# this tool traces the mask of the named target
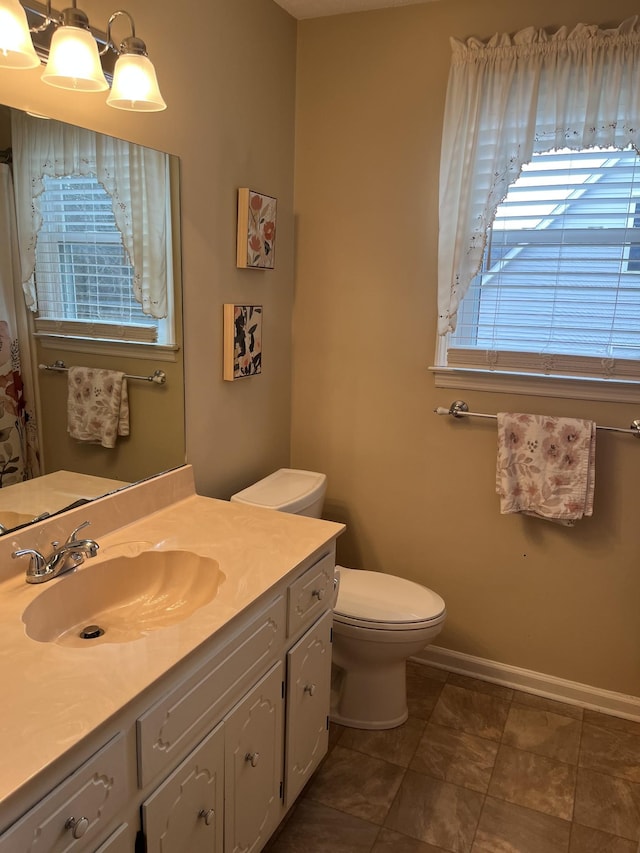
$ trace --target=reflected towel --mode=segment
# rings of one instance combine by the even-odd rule
[[[78,441],[102,445],[107,448],[114,448],[117,437],[129,435],[129,413],[127,383],[123,372],[83,367],[70,367],[68,373],[68,393],[67,406],[68,432],[70,436]]]
[[[512,413],[498,413],[498,447],[496,477],[496,490],[500,497],[501,513],[522,513],[551,520],[571,526],[580,518],[592,515],[595,480],[595,449],[596,423],[587,420]]]

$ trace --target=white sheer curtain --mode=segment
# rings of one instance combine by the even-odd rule
[[[438,329],[441,336],[455,329],[458,306],[475,274],[479,271],[489,228],[509,185],[515,180],[534,153],[563,148],[582,149],[595,146],[640,147],[640,29],[637,16],[608,31],[582,23],[569,32],[565,27],[550,35],[543,30],[525,29],[512,36],[498,33],[485,43],[473,38],[464,43],[452,38],[452,59],[445,110],[440,175],[440,231],[439,240]]]
[[[14,154],[14,174],[22,279],[27,304],[33,311],[37,311],[37,296],[33,277],[37,235],[42,223],[38,198],[44,190],[43,176],[60,177],[68,175],[95,175],[112,198],[115,220],[134,271],[134,293],[144,312],[156,318],[167,317],[167,239],[169,226],[167,220],[168,177],[167,158],[163,153],[62,123],[34,118],[26,114],[12,111],[12,143]]]
[[[34,412],[35,399],[28,330],[23,302],[20,298],[20,280],[14,196],[10,167],[0,163],[0,244],[4,248],[0,254],[0,488],[37,476],[40,472],[37,429]]]

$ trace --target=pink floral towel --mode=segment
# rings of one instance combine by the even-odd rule
[[[70,367],[68,374],[68,395],[67,406],[68,434],[77,441],[99,444],[106,448],[114,448],[117,437],[129,435],[129,412],[127,383],[123,373],[111,370],[82,367]]]
[[[500,496],[501,513],[522,513],[560,522],[570,526],[582,516],[592,516],[595,479],[595,447],[596,423],[587,420],[512,413],[498,413],[498,447],[496,477],[496,491]]]

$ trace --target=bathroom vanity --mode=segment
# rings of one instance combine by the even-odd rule
[[[6,695],[0,709],[0,853],[131,853],[147,849],[148,853],[231,853],[261,850],[327,750],[330,685],[332,604],[334,599],[335,541],[343,525],[199,497],[194,493],[191,469],[187,466],[34,526],[0,540],[0,620],[1,628],[0,671]],[[150,552],[162,552],[177,565],[198,555],[198,571],[216,572],[216,579],[196,609],[177,616],[191,592],[203,586],[201,575],[190,581],[185,570],[182,589],[176,590],[176,576],[161,569],[151,593],[156,610],[150,611],[138,592],[139,624],[132,618],[110,632],[110,619],[117,620],[118,605],[86,618],[105,622],[105,635],[82,641],[75,629],[66,632],[81,572],[108,575],[111,565],[124,590],[126,575],[115,571],[125,560],[131,575],[149,564]],[[23,561],[7,559],[7,548],[40,547],[86,520],[92,523],[86,534],[100,542],[100,553],[72,573],[37,586],[25,584]],[[61,619],[40,620],[34,600],[51,586],[70,582],[57,608],[55,592],[46,603]],[[83,585],[83,596],[91,602],[91,586]],[[104,593],[105,602],[116,601],[111,591]]]

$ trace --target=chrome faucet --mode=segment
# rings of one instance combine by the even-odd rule
[[[86,521],[73,530],[63,545],[56,541],[52,542],[53,550],[52,554],[46,559],[40,551],[33,549],[20,549],[12,553],[13,559],[25,556],[30,557],[25,579],[27,583],[41,583],[52,579],[75,568],[84,562],[85,557],[96,557],[99,547],[98,543],[91,539],[76,539],[78,532],[88,526],[90,522]]]

